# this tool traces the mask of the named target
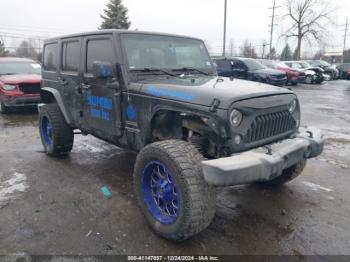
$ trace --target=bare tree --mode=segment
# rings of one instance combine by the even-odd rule
[[[256,52],[255,47],[253,47],[251,43],[247,40],[245,40],[244,44],[240,48],[241,52],[241,56],[249,58],[257,58],[257,56]]]
[[[8,52],[5,48],[4,42],[0,39],[0,57],[7,56],[8,54]]]
[[[311,40],[315,40],[319,42],[323,41],[327,33],[327,26],[332,23],[332,19],[331,15],[337,8],[332,7],[333,1],[327,0],[285,0],[286,4],[287,14],[283,17],[288,19],[290,25],[287,31],[282,35],[288,38],[296,38],[297,42],[296,53],[296,58],[300,60],[301,52],[301,48],[303,40],[307,40],[311,43]]]
[[[36,59],[37,57],[37,53],[35,49],[30,42],[32,42],[29,40],[24,40],[20,43],[19,47],[16,48],[16,56],[30,58]]]

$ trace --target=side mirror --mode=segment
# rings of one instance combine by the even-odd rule
[[[111,63],[107,62],[104,62],[96,61],[94,62],[93,63],[93,73],[94,77],[99,78],[112,78],[113,76],[113,67]]]

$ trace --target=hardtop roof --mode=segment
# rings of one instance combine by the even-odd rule
[[[51,38],[45,40],[44,43],[53,42],[62,39],[72,38],[96,35],[109,34],[146,34],[150,35],[169,36],[185,38],[186,38],[203,41],[202,40],[202,39],[197,38],[188,36],[172,34],[144,31],[128,30],[116,29],[103,29],[105,30],[100,30],[85,32],[60,36]]]

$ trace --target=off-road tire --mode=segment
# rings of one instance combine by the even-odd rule
[[[279,186],[284,184],[294,179],[300,175],[306,166],[307,160],[302,160],[296,164],[284,170],[283,171],[281,175],[269,181],[263,182],[261,183],[263,184],[271,186]]]
[[[0,114],[5,114],[9,112],[9,111],[8,107],[5,106],[3,102],[0,101]]]
[[[46,153],[51,156],[63,156],[68,154],[72,149],[74,141],[74,134],[73,130],[67,123],[63,115],[62,114],[60,109],[56,103],[48,104],[41,107],[39,111],[39,130],[41,137],[42,142]],[[52,146],[47,146],[44,141],[43,135],[41,129],[41,121],[44,116],[49,120],[52,126]]]
[[[134,170],[134,185],[136,194],[141,208],[149,224],[155,233],[167,239],[178,242],[185,240],[205,229],[211,222],[215,214],[216,197],[214,188],[206,183],[203,177],[200,163],[204,158],[193,145],[187,142],[179,140],[168,140],[164,141],[158,142],[149,145],[142,149],[137,158]],[[178,218],[173,224],[167,225],[161,223],[153,217],[143,199],[142,181],[143,168],[151,161],[162,161],[173,175],[179,187],[180,193],[180,206]]]

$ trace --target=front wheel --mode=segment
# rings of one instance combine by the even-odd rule
[[[194,146],[189,143],[178,140],[166,140],[168,141],[157,142],[146,146],[139,154],[136,161],[134,173],[134,181],[135,191],[142,210],[148,222],[154,231],[159,235],[167,239],[175,241],[182,241],[198,233],[203,230],[209,225],[213,218],[215,213],[215,193],[214,188],[207,184],[204,180],[202,175],[201,166],[202,156]]]
[[[71,150],[73,146],[74,136],[73,130],[66,122],[57,104],[46,104],[40,108],[39,117],[39,129],[41,138],[45,151],[48,155],[55,156],[67,155]]]
[[[309,76],[306,76],[305,81],[306,84],[312,84],[313,82],[313,77],[311,75],[307,75]]]

